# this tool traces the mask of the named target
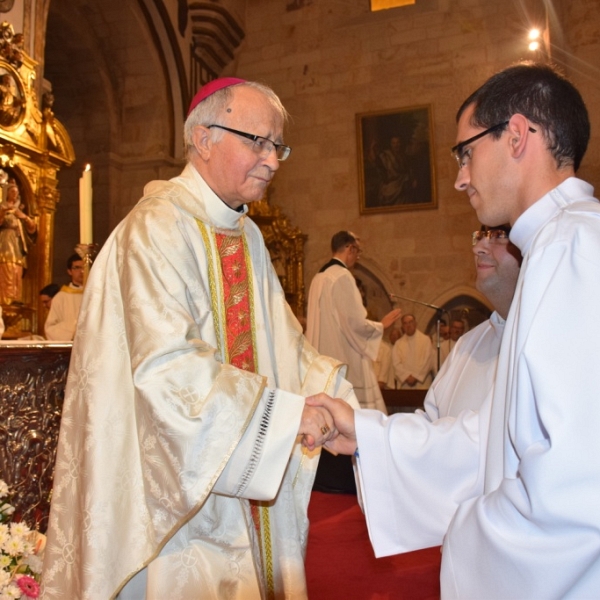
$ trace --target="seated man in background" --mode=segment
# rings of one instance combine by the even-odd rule
[[[440,347],[440,366],[443,364],[458,340],[465,332],[465,323],[460,319],[453,319],[450,325],[448,338],[441,342]]]
[[[40,290],[39,294],[43,307],[47,310],[51,309],[52,300],[56,294],[60,291],[60,286],[55,283],[50,283]]]
[[[476,288],[487,297],[495,309],[490,318],[460,338],[427,393],[424,409],[412,414],[399,413],[386,418],[374,411],[345,411],[338,400],[320,396],[312,401],[331,410],[341,436],[325,445],[342,454],[352,454],[360,447],[359,465],[362,495],[371,542],[378,557],[440,545],[459,503],[483,493],[483,477],[491,404],[502,335],[519,274],[521,258],[519,250],[508,241],[508,226],[490,229],[484,228],[472,234],[477,276]]]
[[[417,329],[416,318],[411,314],[405,314],[401,321],[404,334],[394,345],[392,351],[392,358],[395,377],[398,383],[398,387],[402,389],[428,389],[432,381],[434,366],[434,354],[430,338]]]
[[[70,284],[62,286],[60,290],[52,299],[49,313],[45,325],[46,339],[54,341],[73,341],[83,295],[83,281],[84,275],[83,262],[79,254],[72,254],[67,261],[67,272],[71,279]]]

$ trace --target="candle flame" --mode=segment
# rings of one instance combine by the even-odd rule
[[[86,164],[86,166],[84,170],[85,171],[89,171],[91,170],[91,166],[90,164]]]

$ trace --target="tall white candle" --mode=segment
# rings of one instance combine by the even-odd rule
[[[79,181],[79,197],[80,219],[80,244],[91,244],[93,239],[92,230],[92,178],[91,165],[87,164]]]

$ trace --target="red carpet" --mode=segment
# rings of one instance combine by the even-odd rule
[[[309,600],[439,600],[439,574],[441,558],[440,549],[436,547],[409,553],[376,559],[369,538],[364,516],[357,503],[356,495],[330,494],[313,491],[308,511],[310,522],[306,566]]]

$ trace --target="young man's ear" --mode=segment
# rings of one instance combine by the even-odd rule
[[[518,114],[514,114],[509,121],[507,128],[512,153],[514,157],[519,157],[525,149],[527,138],[530,133],[530,129],[529,120],[524,115]]]

